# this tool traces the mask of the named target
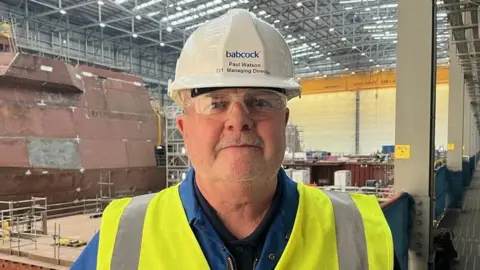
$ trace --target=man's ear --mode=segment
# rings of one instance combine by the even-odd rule
[[[185,116],[183,115],[179,115],[181,116],[178,116],[176,121],[177,123],[177,127],[182,135],[185,143],[187,140],[188,134],[185,127]]]
[[[285,115],[285,123],[287,126],[289,118],[289,112],[290,114],[289,109],[290,108],[286,108]]]

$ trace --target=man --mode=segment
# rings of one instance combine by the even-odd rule
[[[274,28],[244,10],[234,9],[200,27],[187,40],[178,61],[175,81],[169,84],[169,95],[185,111],[176,121],[182,133],[193,168],[182,183],[157,193],[113,201],[104,211],[100,231],[86,248],[72,269],[282,269],[320,269],[333,270],[394,269],[394,253],[391,232],[375,197],[364,195],[328,192],[296,183],[288,178],[281,167],[285,151],[285,130],[289,115],[287,100],[299,96],[299,86],[293,77],[292,58],[285,40]]]

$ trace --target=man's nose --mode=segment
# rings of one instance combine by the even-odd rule
[[[247,109],[243,103],[239,102],[234,102],[236,103],[232,104],[229,112],[226,117],[225,125],[228,130],[235,131],[246,131],[251,130],[253,126],[253,122],[249,114]]]

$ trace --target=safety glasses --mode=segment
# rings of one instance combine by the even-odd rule
[[[235,93],[219,90],[199,95],[193,98],[185,105],[184,110],[192,106],[197,114],[212,116],[228,116],[236,103],[240,104],[246,112],[253,118],[259,118],[268,117],[285,110],[286,108],[287,100],[286,96],[276,91],[264,89],[251,89],[240,93]]]

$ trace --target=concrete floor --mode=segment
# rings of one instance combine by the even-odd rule
[[[480,187],[480,171],[476,170],[474,177],[470,186],[466,192],[463,208],[456,225],[454,228],[455,237],[454,244],[459,254],[459,262],[458,269],[460,270],[480,269]]]
[[[45,262],[57,264],[57,260],[60,259],[62,265],[70,265],[80,254],[84,247],[72,248],[74,247],[59,247],[58,256],[53,244],[54,244],[53,235],[55,232],[55,226],[57,226],[57,234],[59,234],[61,238],[69,238],[88,241],[92,238],[95,232],[99,230],[100,222],[100,218],[93,219],[89,218],[89,215],[79,215],[74,216],[48,220],[47,226],[48,230],[48,235],[42,235],[37,238],[37,246],[32,240],[21,240],[20,243],[16,242],[12,242],[11,247],[14,251],[18,251],[18,245],[20,245],[20,250],[22,253],[26,253],[26,257],[33,258]],[[0,249],[2,249],[5,254],[10,248],[10,243],[0,241]]]
[[[461,212],[452,211],[447,213],[438,227],[453,229],[454,234],[453,243],[459,255],[459,262],[457,266],[457,270],[467,270],[480,269],[480,167],[478,167],[475,172],[470,186],[466,188],[463,206]]]

